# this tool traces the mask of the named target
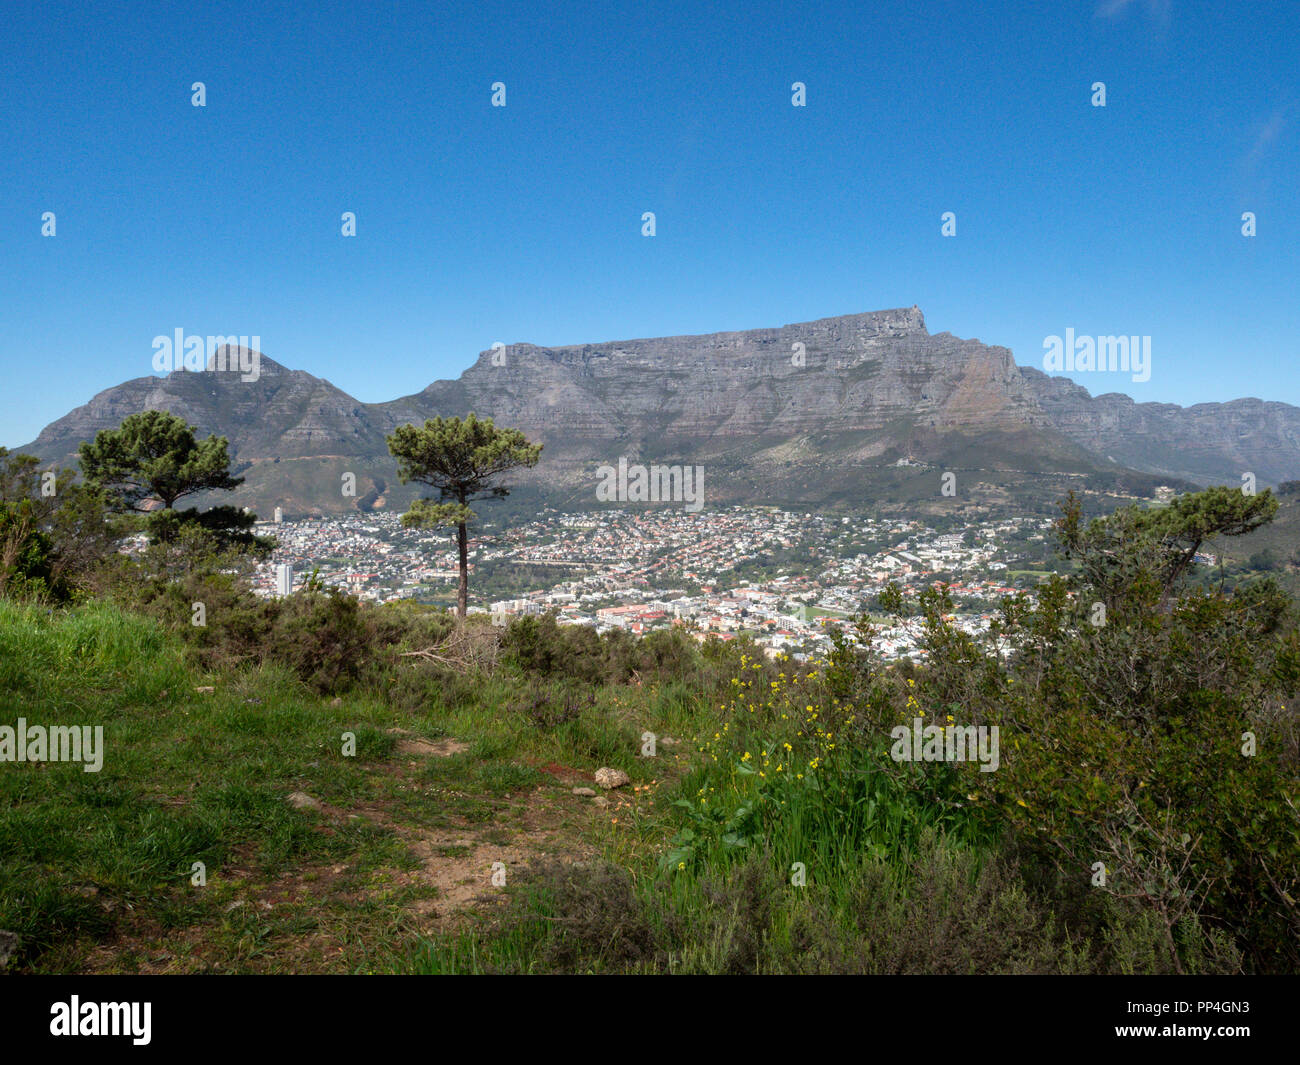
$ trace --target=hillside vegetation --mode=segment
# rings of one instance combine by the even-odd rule
[[[1268,522],[1276,502],[1220,489],[1086,523],[1068,500],[1058,530],[1077,571],[1004,603],[998,627],[981,643],[952,627],[942,585],[912,602],[886,595],[885,610],[920,612],[926,625],[924,662],[882,663],[845,638],[824,662],[770,660],[744,641],[699,643],[680,630],[637,640],[529,616],[503,629],[408,604],[373,607],[310,587],[284,600],[255,600],[235,573],[205,564],[167,571],[124,561],[92,602],[0,601],[0,723],[103,725],[104,767],[95,774],[74,763],[0,763],[0,926],[14,942],[8,967],[32,971],[693,972],[1296,972],[1299,927],[1300,646],[1294,604],[1267,578],[1207,590],[1190,582],[1186,551]],[[999,728],[997,771],[978,761],[897,761],[897,727]],[[630,781],[608,792],[591,787],[597,768],[623,769]]]

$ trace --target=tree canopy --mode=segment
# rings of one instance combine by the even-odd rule
[[[475,500],[504,498],[511,490],[499,481],[508,471],[537,465],[543,446],[531,444],[520,430],[496,427],[491,418],[478,419],[472,411],[464,419],[439,417],[425,421],[424,426],[403,425],[387,438],[390,452],[397,459],[401,481],[421,483],[437,491],[438,499],[418,499],[401,519],[406,526],[431,528],[455,526],[457,530],[460,581],[457,612],[463,618],[467,612],[468,584],[468,551],[467,524],[477,519],[469,504]]]
[[[74,483],[73,470],[41,470],[39,458],[0,447],[0,592],[51,597],[56,600],[67,600],[93,567],[109,553],[114,537],[106,518],[104,502],[100,494],[92,488]]]
[[[1227,486],[1216,486],[1201,492],[1180,495],[1165,508],[1126,507],[1084,524],[1081,503],[1072,491],[1062,503],[1063,514],[1056,524],[1065,557],[1078,561],[1083,579],[1099,593],[1109,610],[1144,590],[1154,593],[1161,608],[1166,607],[1203,548],[1220,536],[1233,537],[1248,533],[1271,521],[1278,511],[1278,501],[1268,489],[1252,496]]]
[[[159,501],[164,509],[173,509],[178,499],[207,490],[232,490],[243,483],[243,478],[232,478],[229,473],[228,440],[214,435],[198,441],[194,427],[168,412],[155,410],[128,416],[119,428],[99,431],[93,442],[82,443],[78,453],[86,481],[103,489],[111,503],[121,508],[144,512],[153,509],[145,505],[152,500]]]
[[[270,550],[271,541],[251,534],[255,516],[231,506],[176,511],[175,504],[184,497],[215,490],[230,491],[242,484],[244,479],[230,476],[227,438],[212,435],[198,440],[195,428],[168,412],[155,410],[128,416],[117,429],[101,430],[92,442],[82,443],[79,453],[83,474],[89,486],[103,493],[110,507],[117,511],[149,515],[143,524],[154,543],[175,542],[183,530],[202,531],[220,547],[246,547],[263,554]]]

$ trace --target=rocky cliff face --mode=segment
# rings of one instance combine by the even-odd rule
[[[1096,397],[1070,381],[1016,365],[1008,349],[927,331],[921,310],[915,307],[822,319],[778,328],[544,348],[524,343],[482,353],[457,381],[438,381],[419,393],[383,404],[363,404],[318,377],[284,368],[262,355],[259,380],[247,383],[231,372],[184,373],[136,379],[104,392],[45,429],[27,450],[49,461],[69,461],[79,442],[143,409],[166,409],[230,440],[239,472],[249,478],[241,502],[336,511],[356,505],[336,488],[341,471],[357,473],[359,498],[403,498],[383,437],[400,423],[475,411],[521,430],[546,446],[540,466],[524,479],[555,489],[586,482],[597,465],[618,458],[711,464],[732,480],[732,497],[773,501],[797,479],[836,482],[851,492],[856,471],[908,458],[966,469],[1081,472],[1118,466],[1199,481],[1237,481],[1248,470],[1264,484],[1300,477],[1300,408],[1253,399],[1183,408],[1166,404],[1139,404],[1115,393]]]
[[[1167,474],[1199,482],[1240,483],[1241,473],[1253,472],[1260,482],[1276,484],[1300,476],[1300,407],[1251,398],[1181,407],[1173,404],[1136,403],[1129,397],[1114,392],[1092,397],[1087,390],[1067,378],[1052,378],[1031,367],[1019,369],[1033,397],[1051,424],[1087,450],[1129,468]]]
[[[769,329],[549,348],[517,343],[501,352],[483,352],[457,383],[437,382],[418,396],[385,406],[396,416],[431,409],[470,406],[532,431],[577,440],[611,441],[639,435],[684,440],[878,430],[900,417],[937,427],[1010,428],[1030,422],[1039,415],[1008,350],[927,332],[920,309],[914,308],[839,317]]]

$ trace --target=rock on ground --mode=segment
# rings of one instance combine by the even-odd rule
[[[0,971],[6,968],[12,956],[16,954],[19,941],[17,934],[0,929]]]
[[[620,769],[602,767],[595,772],[595,782],[598,786],[607,790],[620,787],[629,783],[630,779],[627,773]]]

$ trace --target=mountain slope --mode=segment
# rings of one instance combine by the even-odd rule
[[[1036,401],[1054,426],[1088,450],[1131,468],[1204,482],[1240,483],[1241,473],[1252,471],[1260,482],[1279,483],[1300,475],[1300,407],[1252,398],[1182,407],[1172,404],[1134,402],[1130,397],[1112,392],[1094,397],[1078,384],[1066,378],[1052,378],[1033,368],[1020,368]]]

